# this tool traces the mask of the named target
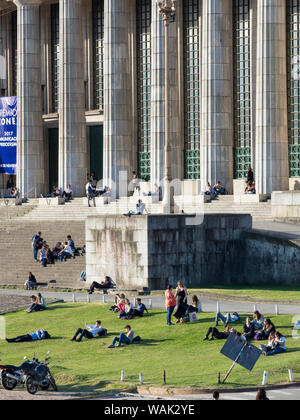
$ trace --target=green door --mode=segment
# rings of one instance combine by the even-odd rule
[[[103,176],[103,125],[99,126],[91,126],[90,129],[90,173],[96,172],[95,173],[98,180],[102,180]]]
[[[59,188],[58,181],[58,145],[59,141],[58,137],[58,128],[52,128],[50,129],[49,130],[48,136],[49,144],[49,192],[52,192],[53,188],[53,186],[58,186]]]

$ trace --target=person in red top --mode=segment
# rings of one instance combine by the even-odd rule
[[[165,294],[166,303],[167,313],[167,324],[168,326],[173,325],[175,325],[171,323],[171,317],[174,310],[176,306],[176,298],[172,291],[173,289],[174,288],[170,285],[168,285]]]

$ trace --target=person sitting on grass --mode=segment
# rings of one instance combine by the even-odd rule
[[[231,332],[236,333],[236,330],[227,326],[225,330],[222,332],[221,332],[215,327],[211,327],[209,328],[205,337],[203,340],[204,341],[209,340],[207,341],[212,341],[215,339],[220,340],[227,339],[229,336]],[[209,339],[209,337],[211,333],[211,337]]]
[[[270,319],[265,319],[264,321],[264,325],[261,331],[257,332],[254,338],[257,340],[267,340],[269,337],[271,333],[275,333],[276,332],[276,328],[274,324],[272,323]]]
[[[134,309],[133,310],[133,306],[130,302],[129,299],[125,299],[125,306],[124,311],[121,312],[119,316],[120,319],[130,319],[130,318],[132,314]]]
[[[114,305],[110,307],[110,310],[116,313],[119,312],[121,312],[125,310],[125,296],[124,294],[118,295],[120,294],[116,294],[115,299],[115,303]]]
[[[40,329],[35,332],[25,335],[19,336],[15,338],[10,339],[6,338],[6,341],[9,343],[15,343],[26,342],[42,340],[49,339],[51,338],[50,334],[42,329]]]
[[[41,293],[38,293],[37,300],[37,304],[41,306],[41,310],[43,310],[47,309],[46,301],[44,297],[42,297]]]
[[[62,261],[72,257],[72,250],[68,242],[65,242],[65,244],[64,248],[59,254],[59,261],[62,262]]]
[[[137,308],[133,310],[132,314],[128,317],[128,319],[132,319],[134,317],[143,317],[144,312],[146,312],[148,316],[149,314],[148,309],[146,307],[142,302],[143,301],[139,298],[136,299],[137,307]]]
[[[121,333],[119,337],[114,337],[112,343],[108,348],[114,348],[116,343],[118,342],[119,343],[117,347],[122,347],[122,343],[127,344],[131,344],[133,341],[134,333],[131,329],[131,327],[130,325],[126,325],[125,329],[127,334]]]
[[[276,332],[275,334],[275,338],[273,342],[273,348],[269,349],[265,352],[263,353],[267,356],[270,356],[286,352],[286,339],[280,332]]]
[[[195,295],[193,296],[192,297],[192,304],[188,306],[187,313],[198,312],[199,312],[199,308],[200,302],[197,296]]]
[[[257,310],[253,312],[253,323],[255,330],[259,330],[263,328],[264,324],[264,316]]]
[[[31,303],[30,307],[26,310],[27,313],[36,312],[46,309],[44,307],[38,303],[38,300],[36,296],[32,295],[31,298]]]
[[[234,323],[240,320],[240,317],[238,313],[237,312],[233,312],[232,316],[229,312],[226,316],[223,316],[219,311],[216,315],[216,321],[215,319],[216,325],[217,328],[219,320],[223,320],[222,321],[227,327],[227,324],[232,323]]]
[[[76,332],[72,339],[69,341],[74,341],[81,342],[83,337],[90,339],[94,338],[97,334],[99,336],[104,336],[107,334],[107,330],[102,327],[101,325],[101,321],[97,320],[95,325],[85,324],[86,329],[83,329],[79,328]],[[77,339],[78,334],[79,335],[80,335],[79,339]]]
[[[249,317],[247,317],[243,329],[243,336],[247,341],[253,339],[255,334],[254,324],[251,322],[251,318]]]
[[[88,294],[93,294],[95,289],[95,288],[100,290],[104,289],[103,290],[110,288],[111,286],[110,278],[107,276],[105,276],[104,282],[99,283],[95,281],[92,283],[88,292]]]
[[[259,347],[262,352],[265,353],[275,348],[275,332],[271,332],[268,338],[268,342],[267,346],[265,345],[260,345]]]

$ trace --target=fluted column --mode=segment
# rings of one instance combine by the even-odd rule
[[[106,185],[113,186],[117,197],[119,196],[119,180],[120,172],[127,172],[129,178],[133,167],[131,150],[133,141],[131,120],[132,116],[131,73],[130,33],[129,35],[131,7],[135,5],[129,0],[104,0],[104,7],[104,116],[104,182]]]
[[[0,16],[0,89],[7,89],[7,65],[6,54],[8,30],[7,25],[7,16],[3,15],[5,16]],[[1,13],[1,9],[0,7],[0,11]]]
[[[202,104],[201,131],[201,172],[202,190],[207,181],[214,184],[219,179],[228,191],[232,193],[233,173],[233,112],[232,89],[232,7],[232,0],[203,0],[202,19]]]
[[[164,175],[164,26],[162,17],[158,12],[156,0],[152,0],[151,48],[151,132],[151,181],[152,185],[157,184],[163,179]]]
[[[60,34],[59,77],[59,187],[66,188],[68,184],[71,184],[75,195],[79,196],[85,194],[85,187],[87,172],[87,146],[86,133],[85,110],[84,69],[83,62],[83,37],[82,26],[83,4],[82,0],[60,0],[59,17]]]
[[[40,39],[39,8],[40,4],[40,0],[15,0],[18,10],[18,57],[17,80],[18,112],[17,137],[18,141],[17,164],[17,185],[20,190],[22,196],[27,196],[32,197],[36,194],[38,195],[44,191],[44,176],[42,110],[41,87]]]
[[[258,193],[267,194],[273,191],[289,189],[288,148],[287,98],[286,65],[286,17],[285,10],[286,0],[257,0],[257,75],[256,136],[256,181]]]
[[[151,74],[151,184],[159,183],[164,177],[164,140],[165,136],[164,119],[165,110],[164,107],[164,77],[165,69],[164,56],[165,52],[164,43],[164,24],[162,15],[159,14],[156,0],[152,0],[151,55],[151,65],[152,69]],[[171,148],[171,171],[173,180],[182,178],[182,152],[179,123],[179,110],[178,65],[178,26],[180,23],[179,5],[177,5],[176,22],[170,24],[168,32],[169,54],[169,111],[169,136]]]

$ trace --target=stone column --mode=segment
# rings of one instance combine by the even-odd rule
[[[40,34],[39,11],[40,0],[15,0],[18,10],[18,57],[17,80],[18,112],[17,136],[18,140],[17,165],[17,185],[22,196],[33,197],[43,192],[44,188],[43,132],[42,119],[41,76],[40,47]]]
[[[228,191],[232,194],[233,174],[233,102],[232,59],[233,55],[232,34],[232,0],[203,0],[202,17],[202,98],[201,135],[201,181],[203,190],[207,181],[213,184],[219,179]]]
[[[152,68],[151,75],[151,184],[159,183],[164,177],[164,139],[165,135],[164,122],[164,75],[165,69],[164,56],[165,52],[164,41],[164,24],[162,15],[159,14],[156,0],[152,0],[152,18],[151,37],[152,41],[151,48],[151,64]],[[178,34],[181,16],[178,9],[181,7],[177,4],[176,21],[170,24],[168,29],[169,57],[169,87],[170,91],[169,104],[169,139],[171,147],[171,171],[173,179],[182,179],[182,148],[180,134],[179,101],[180,92],[179,87],[178,52]]]
[[[59,17],[60,34],[59,101],[59,187],[66,188],[68,184],[71,184],[75,195],[80,196],[85,195],[85,188],[87,173],[87,151],[85,109],[84,71],[83,60],[83,38],[82,25],[83,7],[82,0],[60,0]]]
[[[152,0],[152,4],[151,47],[151,121],[151,183],[153,188],[155,183],[158,184],[163,180],[164,174],[164,24],[161,16],[158,12],[156,0]]]
[[[258,194],[267,194],[273,191],[289,189],[288,144],[287,101],[286,62],[286,17],[285,10],[286,0],[257,0],[257,64],[256,117],[256,181]]]
[[[131,71],[130,46],[130,9],[134,3],[129,0],[104,0],[104,113],[104,160],[103,164],[104,174],[104,183],[112,188],[118,198],[119,196],[119,182],[120,172],[126,172],[130,178],[133,167],[131,149],[132,135],[131,116],[132,118]]]
[[[8,35],[7,29],[8,31],[7,24],[7,16],[3,15],[5,16],[0,16],[0,87],[1,91],[3,90],[7,91],[7,58],[6,60],[7,55],[6,51],[7,47],[7,33]],[[0,11],[1,13],[1,9],[0,7]],[[1,93],[0,91],[0,95],[1,97]]]

